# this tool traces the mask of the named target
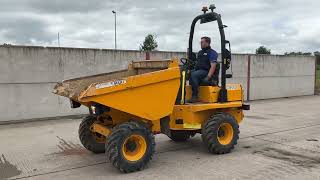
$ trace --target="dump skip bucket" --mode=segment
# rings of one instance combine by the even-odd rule
[[[157,120],[170,114],[173,109],[180,85],[180,70],[177,61],[173,61],[147,61],[133,62],[127,70],[87,77],[64,81],[62,84],[58,84],[55,88],[55,93],[64,96],[68,97],[82,104],[88,104],[97,103],[149,120]]]

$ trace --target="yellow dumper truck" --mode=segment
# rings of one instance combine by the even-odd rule
[[[209,9],[203,7],[203,13],[195,18],[192,23],[190,33],[188,54],[187,58],[166,60],[152,61],[136,61],[129,64],[128,69],[114,72],[67,80],[57,84],[53,93],[70,98],[72,109],[83,105],[89,108],[90,115],[84,118],[79,127],[79,138],[85,148],[95,153],[105,153],[113,166],[123,172],[133,172],[143,169],[152,158],[155,150],[155,142],[154,135],[161,133],[165,134],[174,141],[185,141],[200,132],[204,144],[210,153],[219,154],[229,153],[237,143],[239,136],[239,124],[243,118],[243,110],[249,110],[249,105],[244,104],[242,87],[238,84],[226,84],[226,79],[232,76],[225,73],[231,62],[231,51],[226,48],[229,41],[225,40],[224,30],[226,26],[222,24],[221,16],[214,11],[215,7],[211,5]],[[195,25],[199,20],[203,23],[217,21],[221,37],[221,61],[217,67],[221,69],[221,85],[217,82],[203,82],[199,90],[200,103],[186,103],[191,97],[191,89],[188,83],[188,75],[196,62],[195,55],[192,51],[192,44]]]

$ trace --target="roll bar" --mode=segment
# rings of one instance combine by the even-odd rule
[[[221,42],[221,53],[222,57],[221,68],[221,89],[219,93],[219,95],[218,102],[223,103],[227,102],[228,100],[227,96],[226,81],[226,45],[230,42],[225,39],[225,35],[224,28],[228,26],[223,25],[221,17],[221,15],[215,12],[214,11],[215,7],[216,6],[212,5],[210,6],[211,12],[207,12],[208,10],[205,6],[202,11],[204,12],[204,13],[194,18],[191,25],[189,40],[188,55],[188,59],[192,61],[193,53],[192,49],[193,47],[193,43],[194,31],[196,23],[197,23],[200,19],[202,24],[214,21],[217,21],[219,29]]]

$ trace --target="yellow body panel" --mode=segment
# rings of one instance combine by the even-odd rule
[[[85,106],[90,106],[97,103],[111,108],[100,116],[106,121],[101,125],[96,123],[93,127],[93,131],[107,136],[110,133],[108,128],[128,121],[135,120],[145,123],[154,133],[161,133],[161,119],[169,116],[169,129],[174,130],[197,130],[201,129],[203,123],[212,115],[217,112],[227,112],[234,116],[239,124],[243,118],[243,113],[241,108],[243,104],[243,93],[241,85],[237,84],[227,84],[228,94],[228,103],[218,103],[218,98],[220,87],[216,86],[201,86],[199,90],[199,95],[200,103],[193,104],[183,103],[190,99],[192,91],[188,84],[183,92],[186,96],[180,100],[183,105],[175,105],[176,99],[180,85],[180,70],[178,61],[174,59],[169,61],[140,61],[131,63],[127,71],[122,71],[109,74],[105,74],[77,79],[69,80],[65,84],[59,84],[56,89],[56,93],[62,95],[67,96]],[[78,93],[79,88],[78,85],[86,84],[93,81],[93,83]],[[104,78],[108,80],[100,82],[94,81],[96,77],[100,80]],[[185,72],[182,72],[183,78],[183,83],[185,80]],[[69,85],[74,87],[68,89]],[[103,129],[103,125],[108,127]]]
[[[129,78],[119,80],[112,84],[108,82],[104,83],[97,83],[93,84],[85,91],[80,94],[79,101],[82,102],[95,102],[142,118],[150,120],[157,120],[172,113],[180,83],[180,71],[179,67],[175,67],[164,70],[157,71],[140,75],[133,76],[127,77]]]
[[[110,111],[107,112],[102,115],[108,119],[111,119],[114,125],[119,124],[133,120],[142,122],[146,124],[152,131],[152,132],[159,133],[161,128],[160,127],[160,119],[155,120],[151,121],[147,119],[144,119],[140,117],[118,110],[111,108]]]
[[[242,101],[237,101],[235,102],[230,102],[221,104],[219,103],[208,103],[204,104],[204,103],[195,104],[177,105],[174,108],[173,112],[170,116],[170,129],[175,130],[194,130],[201,129],[203,123],[212,115],[217,112],[226,112],[234,116],[238,123],[242,122],[243,117],[243,113],[242,109],[240,109],[242,105]],[[181,120],[184,122],[182,123],[177,123],[176,119],[177,120]]]
[[[240,84],[227,84],[228,94],[228,103],[218,103],[218,98],[220,87],[216,86],[201,86],[199,89],[199,97],[200,103],[180,105],[175,105],[173,112],[170,117],[170,129],[175,130],[197,130],[201,129],[203,123],[212,115],[217,112],[227,112],[235,117],[235,118],[239,124],[243,118],[243,112],[241,108],[243,104],[243,93],[242,88]],[[192,93],[191,86],[186,86],[186,99],[189,100]],[[184,122],[176,124],[176,119]]]
[[[220,87],[216,86],[201,86],[199,90],[199,98],[201,102],[194,104],[174,105],[180,84],[180,70],[175,60],[167,69],[130,77],[119,80],[117,85],[111,86],[110,84],[98,83],[92,84],[88,89],[80,94],[79,101],[83,103],[96,102],[111,107],[110,111],[105,113],[104,116],[110,116],[114,125],[133,120],[141,121],[148,125],[155,134],[161,131],[160,119],[166,116],[170,117],[169,127],[173,130],[197,130],[201,129],[203,123],[212,115],[217,112],[227,112],[234,116],[239,124],[243,118],[243,113],[241,108],[243,104],[243,92],[240,84],[227,84],[228,94],[228,103],[218,103],[218,98]],[[190,99],[192,94],[191,85],[186,87],[186,101]],[[177,123],[176,120],[182,120],[183,123]]]
[[[112,131],[108,128],[103,125],[96,123],[95,122],[92,126],[92,131],[95,132],[96,132],[103,135],[107,137]]]
[[[216,86],[200,86],[199,91],[199,100],[204,103],[213,103],[218,102],[218,97],[220,89],[220,87]],[[242,88],[240,84],[227,84],[228,94],[228,100],[229,102],[236,101],[242,101],[243,99]],[[189,100],[191,99],[192,90],[190,85],[188,86],[186,86],[186,99]]]

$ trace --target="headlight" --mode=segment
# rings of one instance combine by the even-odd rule
[[[91,113],[97,115],[101,115],[105,112],[111,111],[109,110],[111,109],[107,107],[100,104],[96,104],[98,103],[91,105],[90,108]]]
[[[91,112],[94,114],[96,114],[96,107],[94,106],[90,106]]]

